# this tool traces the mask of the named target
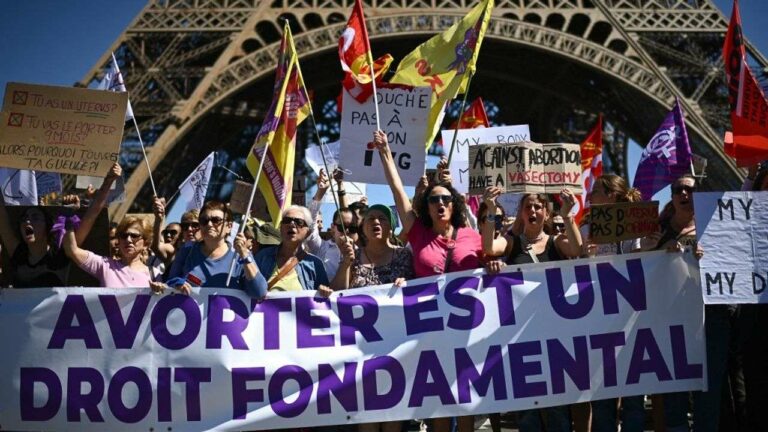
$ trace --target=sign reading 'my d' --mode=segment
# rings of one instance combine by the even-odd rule
[[[485,188],[491,186],[501,187],[506,192],[537,193],[558,193],[564,188],[569,188],[575,193],[581,193],[582,186],[580,181],[581,169],[580,148],[579,144],[541,144],[530,142],[518,143],[477,145],[469,147],[469,194],[482,194]]]
[[[127,93],[15,83],[8,83],[6,89],[0,121],[0,166],[12,168],[63,173],[78,175],[91,175],[104,176],[118,157],[122,136],[128,97]]]
[[[148,289],[75,288],[7,290],[3,292],[0,325],[0,346],[7,347],[0,359],[0,425],[9,430],[181,430],[259,430],[463,415],[537,408],[632,395],[703,389],[705,349],[699,274],[693,255],[652,252],[508,267],[493,276],[477,270],[411,280],[399,290],[387,285],[337,292],[324,299],[313,292],[271,293],[262,301],[233,289],[194,288],[191,295],[152,295]]]

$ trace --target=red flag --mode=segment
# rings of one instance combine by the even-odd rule
[[[373,87],[370,82],[366,83],[362,83],[356,80],[353,74],[347,73],[342,81],[342,85],[351,96],[361,103],[363,103],[370,98],[373,93]],[[389,68],[394,58],[389,53],[377,59],[374,63],[374,71],[376,78],[376,84],[379,88],[382,83],[384,74]],[[361,67],[361,73],[367,74],[370,78],[369,67],[367,63]]]
[[[483,98],[477,97],[458,120],[451,124],[450,129],[471,129],[479,127],[490,127],[489,123],[482,99]]]
[[[595,182],[597,178],[603,174],[602,155],[602,115],[599,115],[597,122],[580,146],[582,172],[581,181],[582,181],[583,195],[577,195],[578,204],[574,218],[577,224],[580,222],[589,206],[589,201],[583,197],[589,197]]]
[[[768,158],[768,103],[763,92],[747,64],[744,40],[742,32],[740,15],[738,7],[738,0],[734,0],[732,14],[723,49],[723,53],[731,110],[732,133],[726,133],[724,150],[727,154],[736,159],[737,165],[742,167],[752,165]]]

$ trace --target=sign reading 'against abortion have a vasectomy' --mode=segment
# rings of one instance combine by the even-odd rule
[[[490,186],[501,187],[506,192],[537,193],[558,193],[564,188],[569,188],[575,193],[581,193],[582,188],[580,180],[581,172],[580,146],[576,144],[542,144],[528,142],[524,143],[496,144],[469,146],[469,194],[482,194],[485,188]]]
[[[453,416],[537,408],[632,395],[696,390],[704,388],[705,347],[698,271],[692,254],[646,253],[510,267],[493,276],[476,270],[411,280],[403,287],[379,286],[336,292],[326,300],[310,292],[272,294],[261,302],[235,290],[196,287],[191,295],[153,295],[147,290],[88,288],[11,290],[3,293],[0,324],[0,344],[8,348],[0,358],[0,422],[8,430],[117,430],[129,426],[135,430],[259,430]]]
[[[0,166],[13,168],[81,175],[105,176],[113,163],[117,161],[122,138],[128,94],[123,93],[76,88],[10,83],[6,87],[3,110],[0,116]]]

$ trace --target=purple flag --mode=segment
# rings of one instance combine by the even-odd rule
[[[677,99],[675,104],[643,152],[635,176],[633,186],[642,193],[643,200],[650,200],[653,195],[683,175],[691,172],[691,152],[683,112]]]

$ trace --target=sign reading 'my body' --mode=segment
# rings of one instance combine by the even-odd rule
[[[487,144],[499,144],[531,141],[528,124],[487,128],[461,129],[456,133],[456,143],[454,147],[450,168],[453,187],[460,193],[469,193],[469,148],[476,145]],[[455,130],[442,130],[443,148],[447,155],[450,149]]]
[[[768,254],[764,253],[768,250],[768,192],[697,192],[693,194],[696,213],[696,231],[698,243],[704,253],[700,262],[702,288],[705,304],[768,303]]]
[[[526,143],[494,144],[471,146],[469,150],[469,194],[482,194],[485,188],[491,186],[501,187],[506,192],[533,193],[558,193],[564,188],[569,188],[576,194],[581,193],[582,186],[580,180],[581,173],[580,148],[579,144],[542,144],[527,142]]]
[[[696,264],[692,254],[645,253],[509,267],[492,276],[476,270],[411,280],[403,287],[380,286],[337,292],[325,300],[311,292],[270,294],[263,302],[248,298],[242,291],[194,287],[192,295],[153,295],[147,290],[87,288],[10,290],[4,294],[0,325],[15,331],[0,332],[0,345],[10,347],[0,359],[0,423],[9,430],[115,430],[127,424],[137,430],[159,429],[232,430],[288,428],[514,411],[632,395],[698,390],[704,387],[703,309]]]
[[[6,87],[2,116],[0,116],[0,166],[14,168],[82,175],[104,176],[118,157],[123,131],[128,94],[123,93],[76,88],[9,83]]]
[[[415,186],[424,173],[426,156],[425,151],[426,128],[430,107],[431,91],[429,87],[418,87],[410,89],[398,87],[388,88],[377,88],[377,94],[381,129],[386,132],[393,159],[404,185]],[[340,166],[348,172],[345,176],[345,180],[374,184],[387,184],[378,152],[373,146],[373,133],[376,128],[376,117],[373,99],[361,104],[344,91],[340,132],[341,151],[340,156]]]

